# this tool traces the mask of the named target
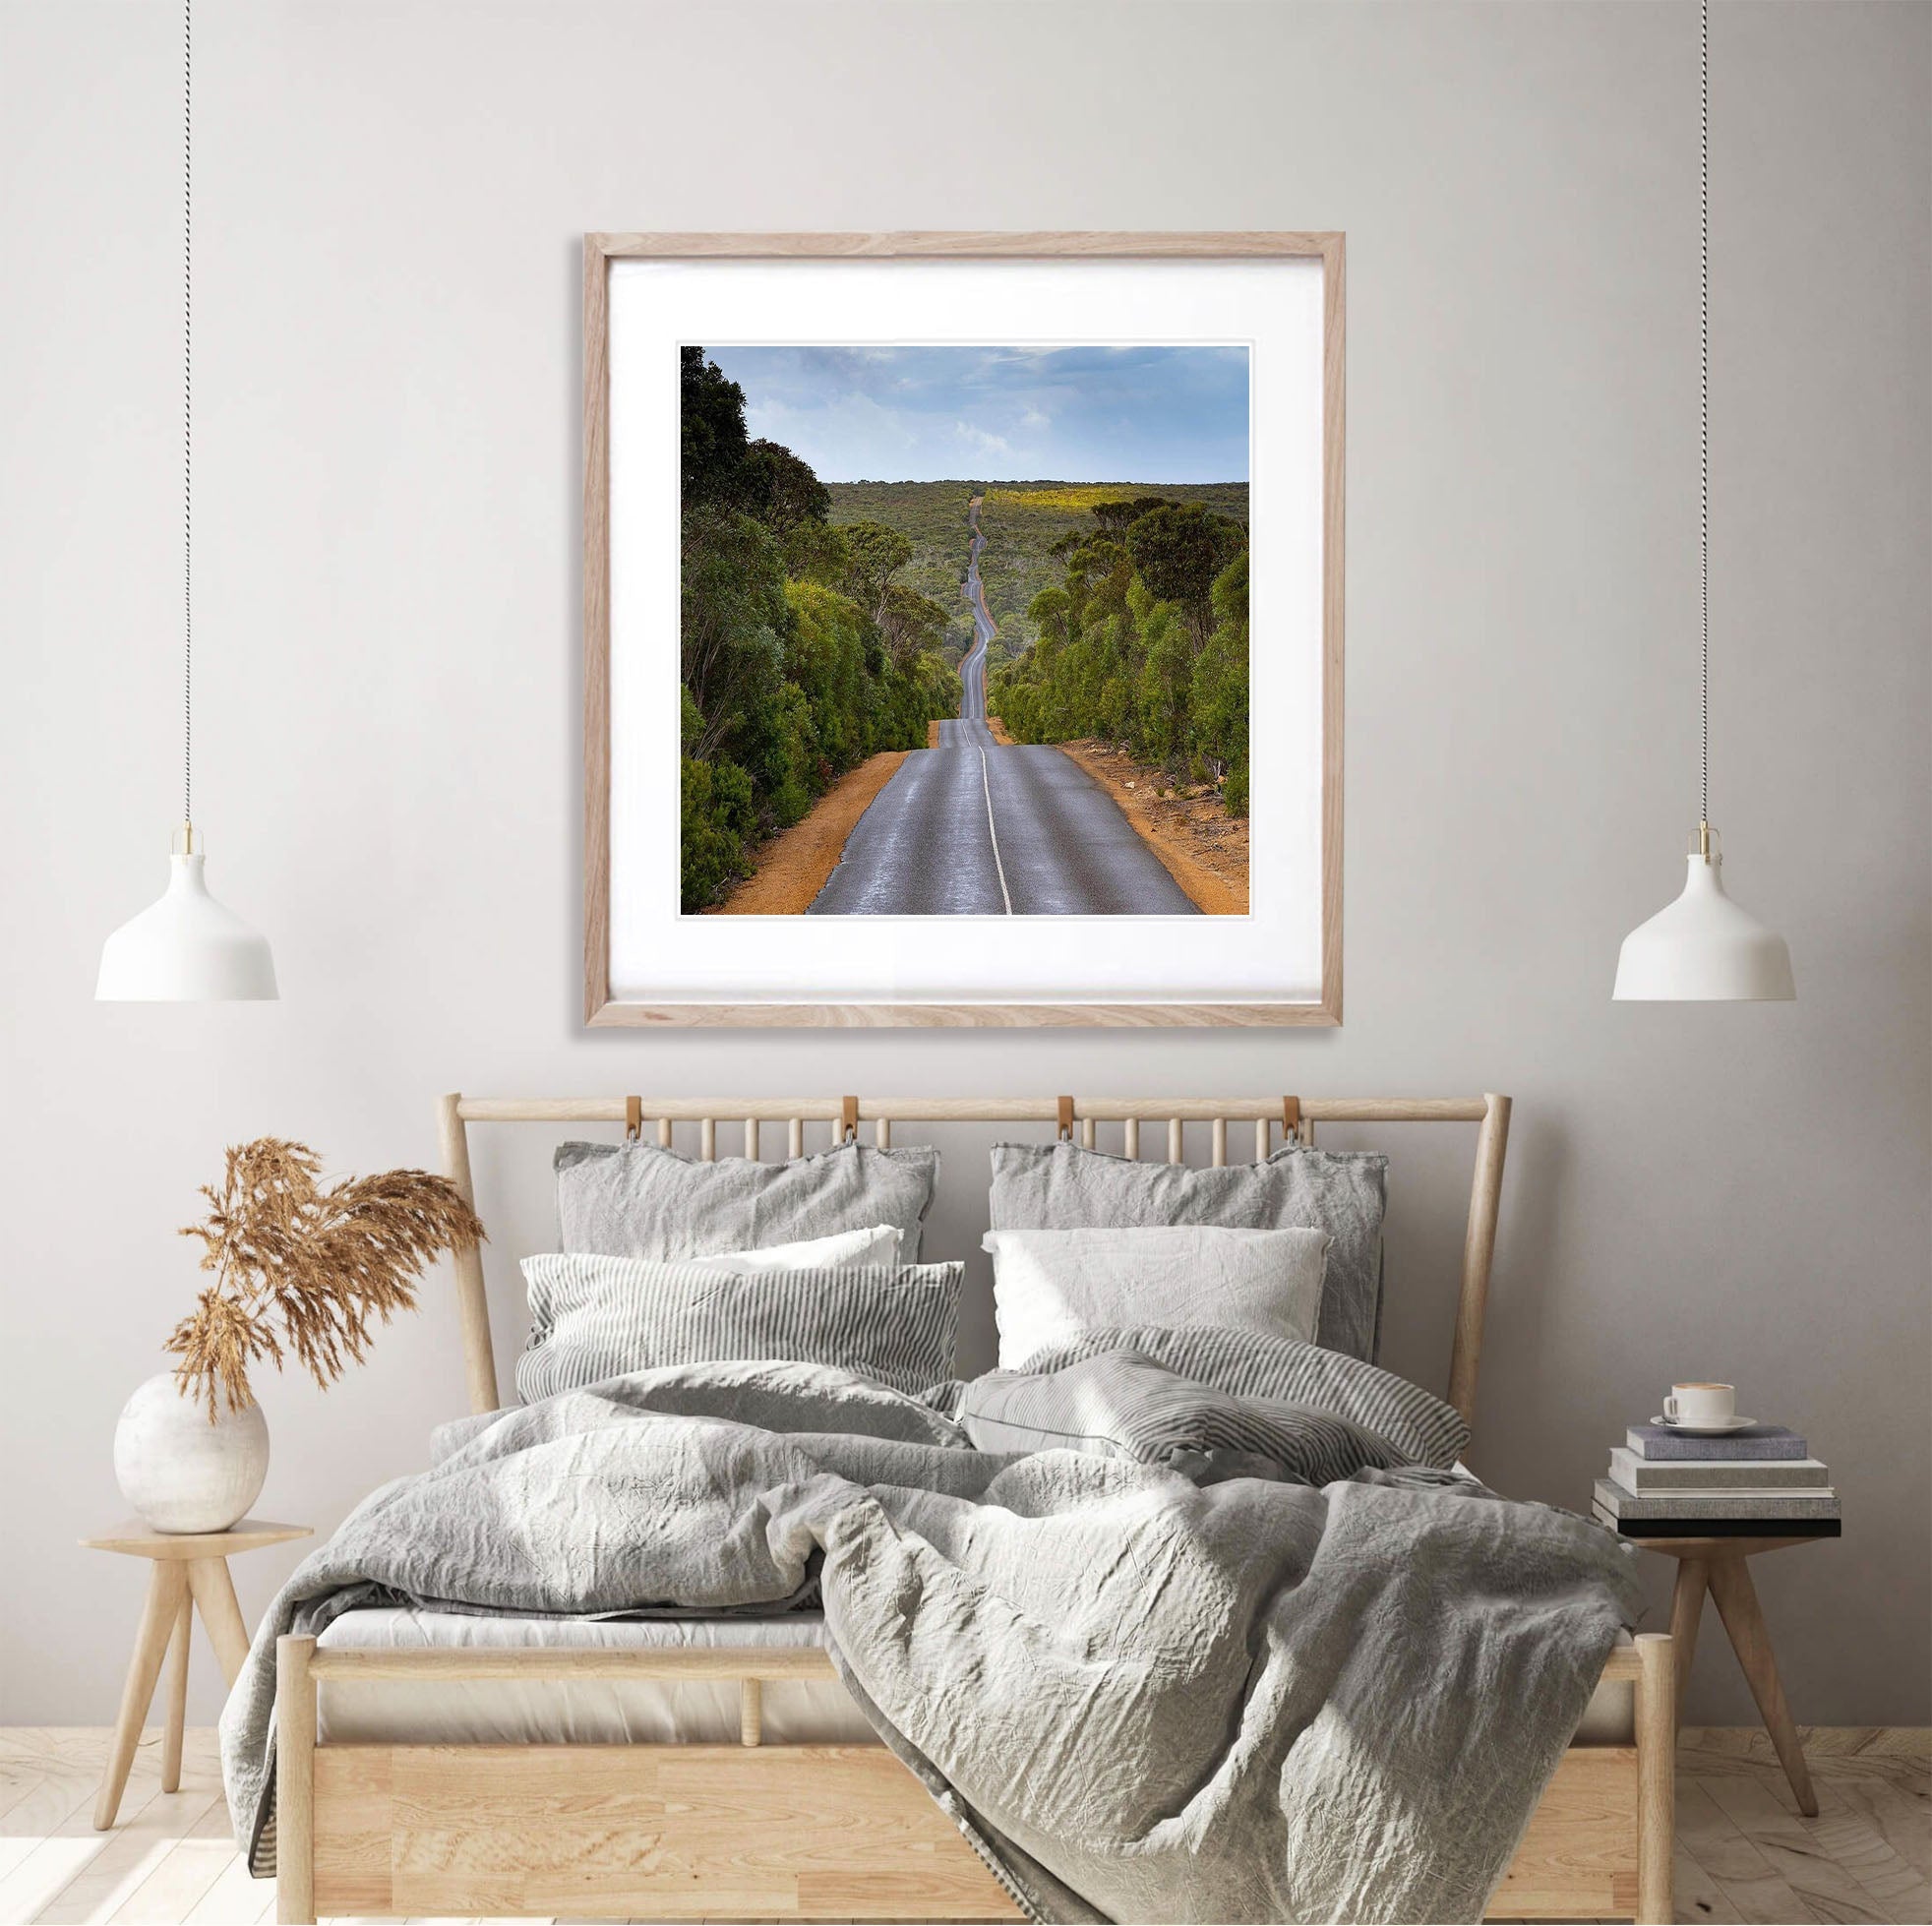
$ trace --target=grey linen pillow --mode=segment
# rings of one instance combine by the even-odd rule
[[[886,1151],[852,1143],[776,1165],[732,1158],[705,1163],[654,1145],[572,1142],[560,1145],[554,1160],[561,1241],[567,1252],[675,1260],[802,1240],[889,1223],[900,1231],[900,1262],[918,1263],[923,1226],[936,1183],[938,1152],[928,1145]]]
[[[1387,1158],[1381,1153],[1336,1153],[1287,1145],[1262,1163],[1200,1170],[1139,1162],[1062,1142],[1052,1146],[1004,1144],[994,1147],[990,1205],[992,1230],[1109,1228],[1197,1224],[1241,1229],[1308,1228],[1328,1232],[1330,1241],[1315,1343],[1359,1359],[1373,1359],[1378,1343]]]
[[[525,1403],[641,1369],[737,1360],[779,1360],[835,1365],[909,1394],[947,1378],[953,1369],[962,1264],[807,1269],[742,1274],[720,1266],[568,1253],[544,1253],[523,1259],[532,1329],[515,1372],[517,1391]]]
[[[1284,1428],[1295,1431],[1300,1414],[1325,1414],[1385,1444],[1386,1454],[1364,1456],[1356,1464],[1452,1466],[1469,1441],[1469,1427],[1456,1410],[1410,1381],[1329,1349],[1211,1326],[1138,1327],[1098,1330],[1040,1354],[1023,1373],[996,1372],[928,1399],[965,1426],[980,1449],[1025,1450],[1072,1443],[1063,1433],[1115,1429],[1122,1455],[1140,1456],[1150,1440],[1166,1438],[1198,1449],[1233,1449],[1276,1456],[1293,1471],[1295,1456],[1278,1450]],[[1309,1448],[1320,1455],[1307,1463],[1334,1462],[1339,1438],[1314,1428]],[[1141,1407],[1141,1398],[1165,1379],[1162,1400]],[[1106,1363],[1130,1358],[1137,1371]],[[1040,1434],[1029,1444],[1022,1435],[1030,1426]],[[1102,1369],[1075,1371],[1091,1360]]]

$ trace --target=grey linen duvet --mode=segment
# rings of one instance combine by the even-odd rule
[[[268,1612],[222,1720],[224,1771],[237,1833],[258,1873],[271,1869],[275,1636],[320,1629],[345,1609],[397,1599],[484,1612],[604,1616],[778,1611],[818,1596],[836,1667],[859,1705],[1033,1918],[1052,1920],[1476,1920],[1482,1912],[1635,1600],[1625,1552],[1595,1525],[1542,1507],[1508,1503],[1373,1440],[1352,1449],[1358,1411],[1256,1401],[1178,1375],[1140,1332],[1122,1372],[1046,1361],[1035,1382],[1078,1371],[1084,1450],[976,1451],[968,1397],[956,1388],[922,1403],[824,1365],[746,1363],[656,1369],[445,1429],[433,1469],[379,1488],[297,1572]],[[1160,1382],[1187,1390],[1204,1428],[1196,1438],[1170,1395],[1152,1464],[1136,1462],[1135,1406]],[[1336,1475],[1322,1485],[1293,1481],[1298,1408],[1307,1413],[1309,1461]],[[1211,1470],[1222,1439],[1238,1455]]]

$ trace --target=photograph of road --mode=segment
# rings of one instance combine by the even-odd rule
[[[1192,916],[1247,912],[1247,350],[1242,347],[687,347],[682,350],[681,908],[684,914],[858,916]],[[983,472],[1044,479],[961,478],[967,459]]]

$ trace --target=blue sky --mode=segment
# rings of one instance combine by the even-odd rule
[[[1168,483],[1248,480],[1248,349],[1244,346],[763,346],[706,347],[710,358],[745,390],[749,433],[792,448],[824,481],[975,479],[991,481],[1044,479]]]

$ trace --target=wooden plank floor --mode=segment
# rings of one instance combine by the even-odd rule
[[[1799,1816],[1762,1731],[1726,1728],[1684,1732],[1679,1761],[1678,1919],[1691,1922],[1892,1922],[1897,1926],[1932,1923],[1932,1733],[1924,1729],[1808,1729],[1804,1739],[1822,1809],[1815,1821]],[[229,1838],[212,1730],[188,1733],[179,1791],[163,1795],[158,1787],[158,1731],[145,1735],[114,1832],[92,1831],[91,1808],[109,1734],[102,1728],[0,1728],[0,1921],[133,1921],[219,1926],[273,1918],[273,1884],[249,1879]]]

